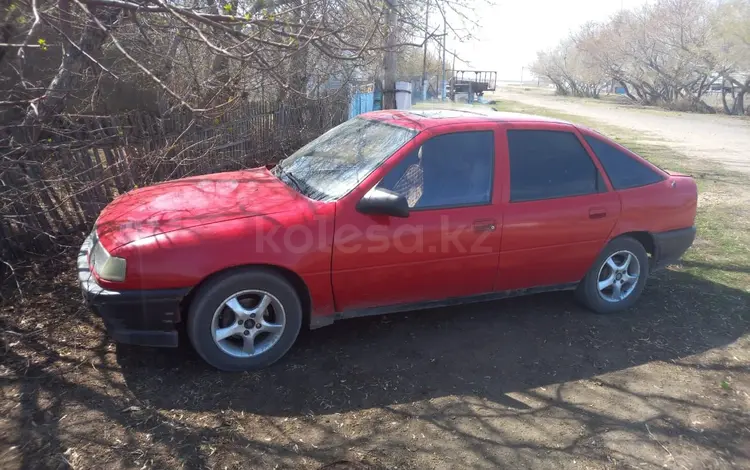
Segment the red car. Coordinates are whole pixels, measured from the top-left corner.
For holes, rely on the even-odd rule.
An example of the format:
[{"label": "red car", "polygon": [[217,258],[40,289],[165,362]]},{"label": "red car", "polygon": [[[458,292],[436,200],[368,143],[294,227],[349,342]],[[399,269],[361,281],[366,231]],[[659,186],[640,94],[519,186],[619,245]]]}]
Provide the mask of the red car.
[{"label": "red car", "polygon": [[697,189],[691,177],[662,170],[596,132],[561,121],[519,114],[434,111],[384,111],[365,114],[333,129],[274,166],[180,179],[132,191],[117,198],[101,213],[77,260],[82,291],[95,311],[102,316],[111,336],[119,342],[153,346],[176,346],[180,330],[208,363],[224,371],[262,368],[280,359],[290,349],[302,327],[318,328],[344,318],[403,311],[554,290],[574,290],[581,302],[596,313],[613,313],[636,303],[652,270],[679,259],[694,241]]}]

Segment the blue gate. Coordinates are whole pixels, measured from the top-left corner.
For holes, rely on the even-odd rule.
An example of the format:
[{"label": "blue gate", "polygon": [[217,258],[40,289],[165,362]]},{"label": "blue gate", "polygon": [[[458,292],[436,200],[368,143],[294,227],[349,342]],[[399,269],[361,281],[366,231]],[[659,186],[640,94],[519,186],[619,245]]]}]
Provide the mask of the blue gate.
[{"label": "blue gate", "polygon": [[363,92],[357,91],[353,93],[350,105],[349,117],[350,119],[360,114],[366,113],[374,110],[374,92]]}]

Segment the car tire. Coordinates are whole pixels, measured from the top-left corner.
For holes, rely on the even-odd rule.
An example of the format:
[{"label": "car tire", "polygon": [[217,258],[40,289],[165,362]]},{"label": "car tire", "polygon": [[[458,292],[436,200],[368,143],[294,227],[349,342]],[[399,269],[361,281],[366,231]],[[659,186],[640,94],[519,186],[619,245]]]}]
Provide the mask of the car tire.
[{"label": "car tire", "polygon": [[302,324],[303,314],[300,300],[296,291],[283,277],[268,269],[260,268],[250,268],[220,275],[199,288],[188,309],[187,332],[194,349],[211,366],[224,371],[245,371],[261,369],[274,363],[284,356],[295,342]]},{"label": "car tire", "polygon": [[631,237],[624,236],[612,240],[602,251],[592,267],[577,287],[576,296],[589,309],[600,314],[608,314],[622,311],[632,307],[638,300],[641,295],[646,284],[649,272],[649,259],[646,251],[642,244]]}]

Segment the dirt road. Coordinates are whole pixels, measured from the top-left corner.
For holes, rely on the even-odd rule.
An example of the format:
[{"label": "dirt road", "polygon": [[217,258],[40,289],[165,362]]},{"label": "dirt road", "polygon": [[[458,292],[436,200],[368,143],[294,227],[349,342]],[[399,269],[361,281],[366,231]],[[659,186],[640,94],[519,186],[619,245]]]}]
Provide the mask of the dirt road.
[{"label": "dirt road", "polygon": [[666,142],[682,153],[692,157],[719,161],[728,168],[750,174],[750,119],[720,115],[706,115],[670,112],[653,109],[646,109],[606,102],[596,102],[589,100],[572,99],[537,93],[521,93],[502,90],[493,95],[498,98],[520,102],[529,105],[546,108],[592,119],[608,124],[628,128],[645,133],[644,140],[650,138]]}]

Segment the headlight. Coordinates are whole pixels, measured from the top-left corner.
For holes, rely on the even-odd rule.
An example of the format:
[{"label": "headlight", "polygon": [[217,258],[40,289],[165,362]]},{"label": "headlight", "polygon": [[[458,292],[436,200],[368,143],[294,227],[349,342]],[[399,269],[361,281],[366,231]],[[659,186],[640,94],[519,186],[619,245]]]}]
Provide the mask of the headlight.
[{"label": "headlight", "polygon": [[111,256],[97,240],[95,243],[90,256],[91,263],[96,274],[102,279],[110,281],[124,281],[126,273],[126,259]]}]

